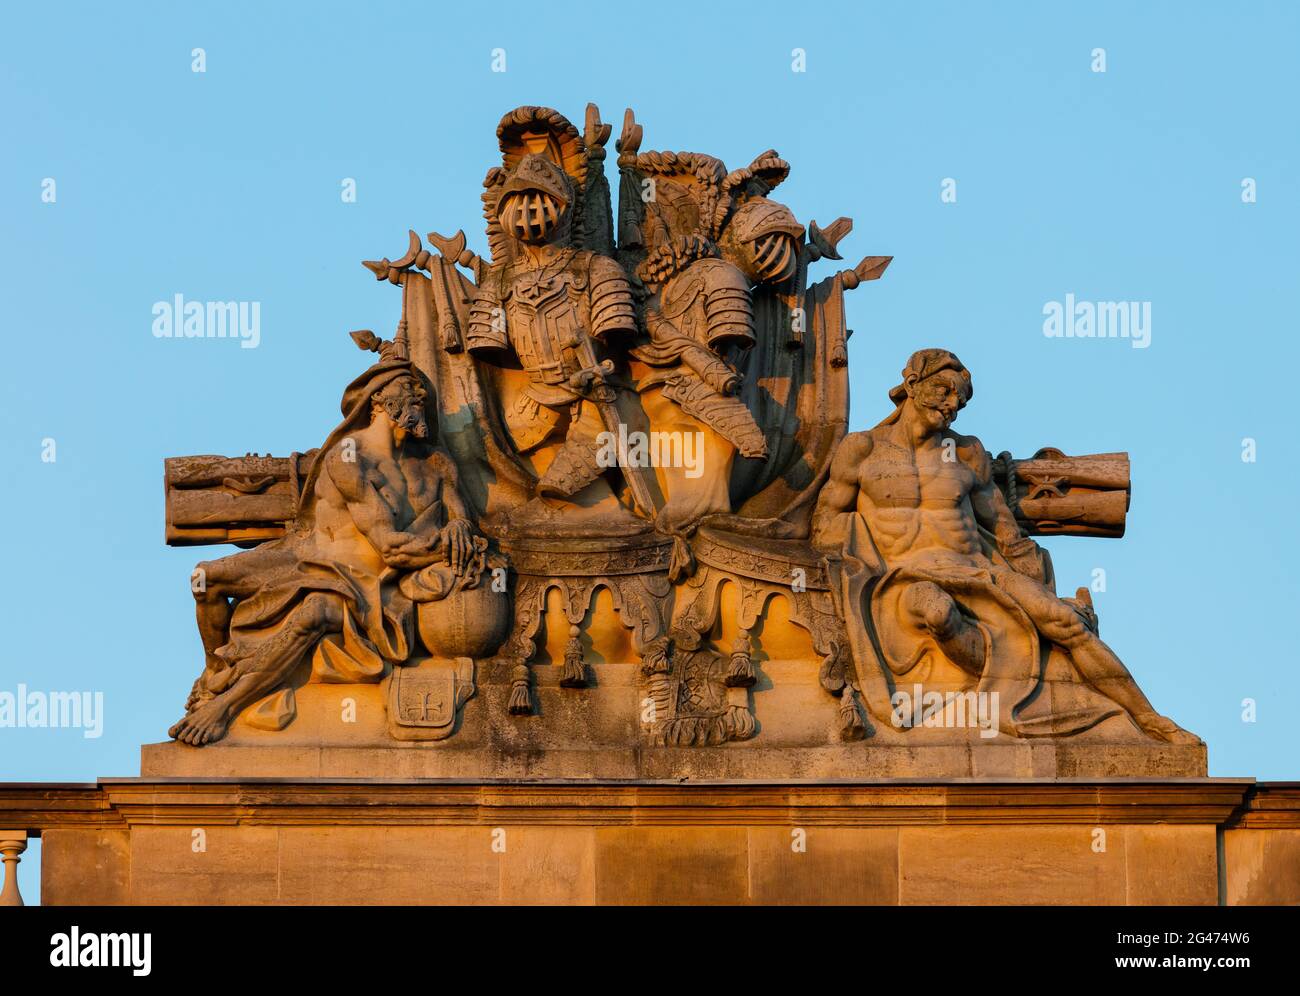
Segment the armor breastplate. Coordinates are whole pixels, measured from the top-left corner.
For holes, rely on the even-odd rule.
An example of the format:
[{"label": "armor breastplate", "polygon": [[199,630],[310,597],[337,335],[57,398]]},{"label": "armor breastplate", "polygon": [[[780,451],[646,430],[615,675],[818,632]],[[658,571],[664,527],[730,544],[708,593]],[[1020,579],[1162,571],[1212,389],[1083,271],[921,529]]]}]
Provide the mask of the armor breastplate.
[{"label": "armor breastplate", "polygon": [[661,292],[660,314],[676,328],[678,332],[704,345],[708,345],[707,318],[705,310],[705,287],[703,279],[688,269],[670,279]]},{"label": "armor breastplate", "polygon": [[748,286],[742,273],[729,263],[715,259],[704,259],[696,262],[670,279],[660,293],[659,312],[679,333],[719,352],[732,344],[745,348],[754,344],[752,304]]},{"label": "armor breastplate", "polygon": [[553,387],[566,385],[571,374],[581,368],[575,349],[586,330],[588,307],[585,276],[568,271],[551,274],[540,270],[522,273],[514,279],[505,307],[508,336],[521,364],[535,382]]}]

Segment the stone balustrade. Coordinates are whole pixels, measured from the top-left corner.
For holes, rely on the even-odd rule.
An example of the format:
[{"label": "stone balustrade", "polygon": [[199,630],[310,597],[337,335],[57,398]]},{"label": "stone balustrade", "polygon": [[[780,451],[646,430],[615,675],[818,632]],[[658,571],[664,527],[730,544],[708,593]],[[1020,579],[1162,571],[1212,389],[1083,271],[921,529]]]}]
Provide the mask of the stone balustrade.
[{"label": "stone balustrade", "polygon": [[24,830],[0,830],[0,857],[3,861],[4,869],[3,888],[0,888],[0,906],[24,906],[18,883],[18,867],[21,855],[27,848],[28,833]]}]

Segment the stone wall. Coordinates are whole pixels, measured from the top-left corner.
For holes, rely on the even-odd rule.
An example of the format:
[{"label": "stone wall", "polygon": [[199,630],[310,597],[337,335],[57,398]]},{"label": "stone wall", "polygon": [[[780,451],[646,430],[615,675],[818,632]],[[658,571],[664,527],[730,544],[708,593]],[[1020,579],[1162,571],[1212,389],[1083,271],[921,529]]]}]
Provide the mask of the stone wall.
[{"label": "stone wall", "polygon": [[38,828],[43,836],[43,901],[48,904],[726,903],[977,904],[1236,904],[1300,902],[1300,785],[1256,784],[1247,779],[763,783],[575,782],[178,781],[104,780],[95,786],[8,786],[0,790],[0,824]]}]

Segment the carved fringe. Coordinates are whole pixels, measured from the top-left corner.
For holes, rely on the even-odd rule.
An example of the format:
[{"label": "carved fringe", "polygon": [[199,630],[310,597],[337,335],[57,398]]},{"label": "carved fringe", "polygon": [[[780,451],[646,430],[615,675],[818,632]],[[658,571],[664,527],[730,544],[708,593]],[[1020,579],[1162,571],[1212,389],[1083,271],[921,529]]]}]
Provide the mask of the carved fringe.
[{"label": "carved fringe", "polygon": [[687,717],[674,719],[666,722],[657,730],[656,739],[659,744],[666,746],[716,746],[731,740],[744,740],[752,736],[755,730],[754,716],[744,706],[729,706],[721,715],[709,717]]},{"label": "carved fringe", "polygon": [[532,705],[529,690],[529,672],[527,666],[519,663],[514,669],[512,685],[508,706],[508,712],[513,715],[526,715],[532,713]]},{"label": "carved fringe", "polygon": [[845,739],[854,740],[859,739],[865,735],[865,727],[858,709],[853,685],[846,683],[841,692],[839,709],[840,725],[840,730]]},{"label": "carved fringe", "polygon": [[753,735],[756,727],[753,715],[748,708],[741,706],[731,706],[726,715],[726,720],[729,733],[729,739],[736,740],[742,740],[747,739]]},{"label": "carved fringe", "polygon": [[733,647],[729,670],[724,682],[727,687],[752,687],[756,682],[756,674],[750,654],[750,643],[747,629],[742,631],[737,637]]},{"label": "carved fringe", "polygon": [[560,681],[561,687],[572,688],[586,687],[587,682],[583,651],[580,639],[580,632],[578,626],[570,625],[569,639],[566,645],[563,674]]}]

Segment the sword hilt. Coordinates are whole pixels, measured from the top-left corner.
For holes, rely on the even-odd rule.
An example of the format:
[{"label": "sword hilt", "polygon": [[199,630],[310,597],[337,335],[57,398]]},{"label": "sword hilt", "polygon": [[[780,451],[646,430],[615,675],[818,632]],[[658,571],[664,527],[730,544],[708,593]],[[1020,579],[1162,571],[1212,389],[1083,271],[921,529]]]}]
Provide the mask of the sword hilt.
[{"label": "sword hilt", "polygon": [[569,387],[576,393],[584,397],[592,397],[597,400],[606,401],[612,400],[612,389],[608,388],[607,379],[616,369],[612,360],[607,359],[593,365],[585,367],[571,374],[569,378]]}]

